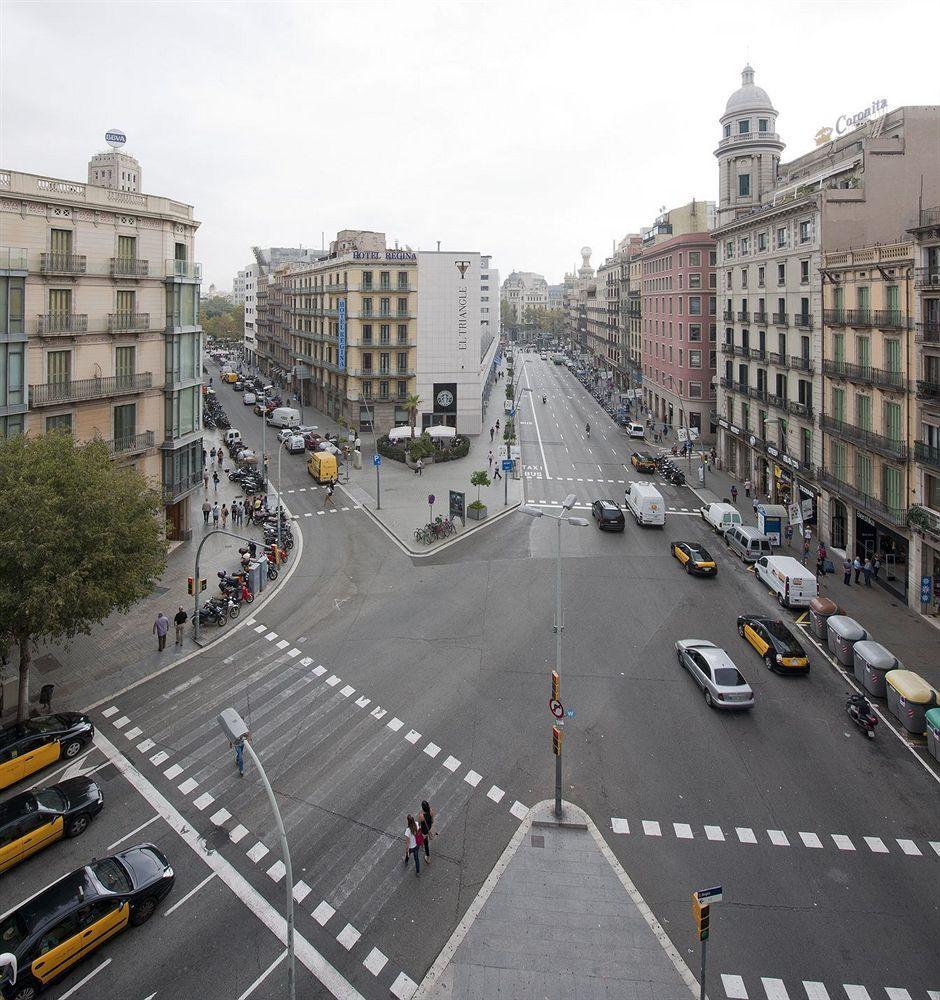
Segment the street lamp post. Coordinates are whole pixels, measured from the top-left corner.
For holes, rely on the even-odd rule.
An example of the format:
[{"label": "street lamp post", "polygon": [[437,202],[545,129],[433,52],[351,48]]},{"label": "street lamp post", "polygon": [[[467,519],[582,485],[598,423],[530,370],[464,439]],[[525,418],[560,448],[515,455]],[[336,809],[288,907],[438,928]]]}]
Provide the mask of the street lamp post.
[{"label": "street lamp post", "polygon": [[[556,602],[554,627],[556,651],[556,670],[560,678],[562,659],[562,633],[563,627],[561,558],[562,546],[561,526],[563,522],[579,527],[588,526],[589,522],[585,518],[569,516],[569,512],[578,500],[574,494],[569,494],[562,503],[562,512],[558,515],[550,514],[531,505],[524,505],[519,511],[531,517],[549,517],[557,522],[556,577]],[[562,815],[562,763],[560,747],[555,762],[555,815],[559,820]]]},{"label": "street lamp post", "polygon": [[266,791],[275,819],[280,839],[285,869],[288,975],[288,1000],[295,1000],[294,926],[292,869],[288,843],[281,815],[271,786],[260,759],[251,745],[248,727],[235,708],[226,708],[217,717],[220,728],[232,744],[241,745],[255,765]]},{"label": "street lamp post", "polygon": [[265,499],[268,495],[268,467],[266,447],[267,406],[267,394],[274,389],[273,385],[266,385],[261,389],[262,395],[262,464],[265,481]]}]

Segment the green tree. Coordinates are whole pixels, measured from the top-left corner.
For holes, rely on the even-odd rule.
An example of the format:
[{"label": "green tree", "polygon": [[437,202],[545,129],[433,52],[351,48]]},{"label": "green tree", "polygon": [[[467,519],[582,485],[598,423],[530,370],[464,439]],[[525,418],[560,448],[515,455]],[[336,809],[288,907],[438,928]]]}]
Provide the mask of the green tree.
[{"label": "green tree", "polygon": [[166,563],[161,497],[136,470],[115,465],[104,442],[77,444],[68,434],[54,433],[34,437],[21,435],[0,440],[0,503],[6,514],[0,536],[4,556],[0,562],[0,630],[18,644],[20,650],[18,720],[28,718],[28,684],[32,644],[67,640],[86,633],[116,610],[125,612],[138,600],[151,592]]},{"label": "green tree", "polygon": [[414,437],[418,409],[421,403],[421,399],[419,395],[415,394],[410,394],[404,401],[405,409],[407,407],[412,440]]},{"label": "green tree", "polygon": [[478,493],[476,501],[477,506],[481,503],[480,498],[480,490],[482,486],[491,486],[491,481],[485,469],[472,472],[470,479],[471,485],[477,487]]}]

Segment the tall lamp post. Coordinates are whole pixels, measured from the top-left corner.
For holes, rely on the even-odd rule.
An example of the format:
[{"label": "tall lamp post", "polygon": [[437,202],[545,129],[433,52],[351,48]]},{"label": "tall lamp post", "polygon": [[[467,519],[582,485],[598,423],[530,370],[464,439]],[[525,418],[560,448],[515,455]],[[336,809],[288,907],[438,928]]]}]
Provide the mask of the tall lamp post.
[{"label": "tall lamp post", "polygon": [[248,726],[234,708],[226,708],[217,717],[217,721],[224,734],[232,744],[241,745],[255,765],[266,791],[275,819],[281,844],[285,869],[288,977],[288,1000],[295,1000],[294,921],[292,868],[287,838],[281,815],[271,786],[260,759],[251,745]]},{"label": "tall lamp post", "polygon": [[266,428],[268,415],[267,412],[267,394],[273,390],[273,385],[266,385],[261,389],[262,399],[262,464],[265,481],[265,499],[268,495],[268,468],[266,448]]},{"label": "tall lamp post", "polygon": [[[520,512],[534,518],[547,517],[556,521],[557,527],[556,572],[556,598],[555,619],[553,628],[556,640],[556,670],[560,678],[562,659],[562,634],[563,626],[561,558],[562,548],[562,540],[561,527],[563,522],[578,527],[587,527],[589,523],[585,518],[568,515],[577,501],[575,494],[570,494],[563,500],[561,513],[556,515],[527,504],[520,508]],[[560,819],[562,815],[562,764],[560,747],[555,760],[555,816]]]}]

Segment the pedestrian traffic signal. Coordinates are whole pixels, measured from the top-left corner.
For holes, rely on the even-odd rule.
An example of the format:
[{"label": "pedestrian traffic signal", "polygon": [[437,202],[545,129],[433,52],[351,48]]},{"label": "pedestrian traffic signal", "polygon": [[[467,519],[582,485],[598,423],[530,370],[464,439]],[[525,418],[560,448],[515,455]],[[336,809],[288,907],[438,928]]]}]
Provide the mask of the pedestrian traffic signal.
[{"label": "pedestrian traffic signal", "polygon": [[188,577],[188,595],[194,595],[195,591],[195,582],[193,577]]},{"label": "pedestrian traffic signal", "polygon": [[709,934],[710,908],[709,904],[701,904],[695,894],[692,895],[692,912],[698,934],[699,940],[704,941],[708,939]]},{"label": "pedestrian traffic signal", "polygon": [[555,702],[560,702],[560,679],[557,671],[551,671],[551,700]]},{"label": "pedestrian traffic signal", "polygon": [[562,750],[563,732],[556,727],[553,726],[552,731],[553,753],[556,756],[560,756]]}]

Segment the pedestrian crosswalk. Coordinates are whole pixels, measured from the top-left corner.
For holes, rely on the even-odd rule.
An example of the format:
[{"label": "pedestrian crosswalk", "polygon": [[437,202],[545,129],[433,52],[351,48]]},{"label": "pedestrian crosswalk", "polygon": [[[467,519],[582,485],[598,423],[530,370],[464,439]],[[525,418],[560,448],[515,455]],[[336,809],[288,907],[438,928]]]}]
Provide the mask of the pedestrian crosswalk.
[{"label": "pedestrian crosswalk", "polygon": [[484,810],[488,827],[499,833],[501,851],[529,808],[437,742],[362,691],[314,659],[303,637],[294,642],[250,618],[247,643],[237,656],[229,656],[215,676],[204,677],[195,700],[186,681],[156,699],[107,705],[99,715],[127,738],[129,759],[174,798],[184,798],[183,815],[273,900],[286,875],[272,816],[253,778],[247,755],[244,781],[235,766],[234,753],[222,737],[215,718],[222,709],[234,705],[249,724],[253,749],[262,759],[279,800],[291,849],[298,926],[308,935],[329,935],[338,951],[374,976],[378,990],[406,1000],[418,987],[404,967],[425,950],[408,936],[428,933],[419,926],[398,927],[387,944],[380,938],[407,873],[402,863],[404,816],[418,811],[421,799],[430,800],[437,814],[432,852],[443,851],[432,878],[451,850],[459,859],[467,809]]},{"label": "pedestrian crosswalk", "polygon": [[940,839],[913,838],[835,833],[826,834],[813,831],[786,831],[779,829],[756,829],[748,826],[694,825],[679,822],[665,823],[655,820],[642,820],[632,826],[629,818],[613,817],[609,820],[612,833],[623,836],[640,833],[649,838],[672,838],[678,840],[694,840],[730,845],[760,845],[781,848],[797,847],[818,850],[835,850],[849,854],[854,853],[940,859]]},{"label": "pedestrian crosswalk", "polygon": [[940,990],[926,989],[910,989],[894,986],[868,986],[857,983],[833,984],[827,986],[824,982],[816,980],[800,980],[788,982],[781,978],[773,977],[747,978],[736,974],[721,973],[720,977],[723,996],[729,1000],[940,1000]]}]

